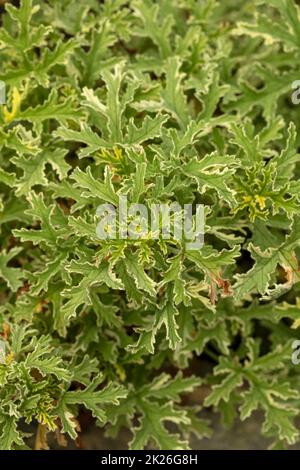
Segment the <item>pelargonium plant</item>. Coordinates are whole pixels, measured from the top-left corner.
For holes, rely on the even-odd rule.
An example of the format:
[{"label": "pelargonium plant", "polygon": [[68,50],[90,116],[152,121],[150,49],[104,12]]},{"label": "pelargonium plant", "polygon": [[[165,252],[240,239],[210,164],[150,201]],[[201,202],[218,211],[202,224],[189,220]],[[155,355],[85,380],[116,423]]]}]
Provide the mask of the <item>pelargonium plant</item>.
[{"label": "pelargonium plant", "polygon": [[[299,176],[300,146],[298,92],[300,45],[300,9],[293,0],[158,0],[22,0],[18,2],[1,2],[0,61],[1,98],[0,113],[0,222],[1,228],[0,275],[0,449],[47,448],[53,434],[61,445],[76,439],[80,432],[80,416],[86,412],[105,433],[118,439],[120,431],[127,428],[129,448],[189,449],[191,434],[211,439],[212,433],[209,417],[214,412],[226,427],[259,409],[263,418],[261,430],[275,448],[290,446],[299,441],[299,371],[297,347],[300,336],[299,246],[300,242]],[[141,237],[98,237],[99,207],[104,203],[116,208],[121,196],[130,204],[159,207],[201,205],[205,216],[203,245],[189,249],[186,237],[164,237],[162,232]],[[28,424],[36,435],[34,445],[28,437]]]}]

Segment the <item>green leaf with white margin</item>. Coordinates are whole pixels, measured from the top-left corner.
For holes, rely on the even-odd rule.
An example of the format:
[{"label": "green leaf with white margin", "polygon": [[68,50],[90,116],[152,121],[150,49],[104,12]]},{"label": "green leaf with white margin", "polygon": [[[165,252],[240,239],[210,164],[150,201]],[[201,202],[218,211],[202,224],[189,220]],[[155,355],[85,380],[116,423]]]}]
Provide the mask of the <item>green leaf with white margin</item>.
[{"label": "green leaf with white margin", "polygon": [[36,283],[32,287],[30,291],[31,295],[38,295],[42,290],[47,291],[48,285],[51,280],[55,277],[57,273],[59,273],[63,262],[67,256],[66,252],[63,251],[59,253],[54,255],[54,259],[48,262],[45,269],[34,274],[34,279],[36,279]]},{"label": "green leaf with white margin", "polygon": [[263,115],[268,124],[277,117],[276,111],[279,97],[283,95],[291,90],[291,84],[295,81],[299,79],[299,74],[295,71],[290,71],[281,74],[275,73],[273,69],[266,68],[260,65],[254,68],[252,76],[256,69],[256,73],[264,83],[264,87],[258,89],[254,88],[247,82],[241,79],[239,96],[235,99],[226,105],[226,111],[229,113],[234,110],[238,110],[239,114],[243,116],[250,112],[253,107],[257,106],[263,108]]},{"label": "green leaf with white margin", "polygon": [[236,157],[229,155],[221,155],[217,152],[212,152],[199,160],[197,157],[192,158],[189,162],[185,164],[183,168],[183,172],[189,175],[193,175],[197,177],[205,176],[205,172],[203,176],[203,172],[211,170],[210,174],[215,172],[220,169],[224,168],[233,167],[233,168],[239,165],[239,161]]},{"label": "green leaf with white margin", "polygon": [[276,156],[273,160],[278,165],[276,166],[277,172],[275,185],[275,189],[277,186],[281,187],[288,183],[293,175],[295,169],[295,165],[300,161],[300,155],[297,151],[297,134],[295,124],[291,121],[288,128],[288,134],[287,141],[285,147],[280,154]]},{"label": "green leaf with white margin", "polygon": [[90,127],[85,123],[81,123],[81,127],[79,131],[67,128],[63,126],[57,129],[54,133],[54,135],[68,141],[82,143],[86,145],[86,147],[79,150],[78,154],[80,158],[87,157],[96,152],[102,148],[112,148],[112,144],[106,141],[102,138],[96,133],[92,131]]},{"label": "green leaf with white margin", "polygon": [[105,405],[110,404],[117,406],[122,398],[127,397],[127,392],[124,387],[111,382],[105,387],[99,390],[98,387],[103,381],[103,377],[101,376],[92,381],[84,390],[68,391],[64,393],[60,401],[60,406],[65,407],[77,405],[82,405],[89,410],[92,411],[93,416],[102,423],[105,423],[107,419],[105,411]]},{"label": "green leaf with white margin", "polygon": [[158,331],[163,324],[166,329],[166,338],[169,343],[169,347],[174,350],[179,342],[181,342],[181,339],[177,332],[178,328],[176,321],[176,317],[179,313],[177,309],[171,302],[167,302],[167,303],[162,309],[157,311],[157,322],[155,326],[155,331]]},{"label": "green leaf with white margin", "polygon": [[172,284],[173,286],[174,302],[176,306],[182,302],[186,305],[190,305],[190,297],[186,289],[186,283],[182,276],[183,268],[183,258],[181,254],[180,254],[168,260],[170,266],[164,274],[164,276],[158,287],[160,288],[167,284]]},{"label": "green leaf with white margin", "polygon": [[149,384],[144,385],[139,391],[139,396],[147,396],[152,398],[161,399],[165,399],[167,398],[176,402],[180,401],[180,396],[182,393],[186,393],[194,391],[201,383],[201,379],[194,376],[184,377],[180,370],[175,377],[171,377],[168,373],[163,373],[157,377]]},{"label": "green leaf with white margin", "polygon": [[0,131],[0,148],[6,147],[16,151],[18,155],[22,156],[25,154],[34,155],[40,152],[42,150],[39,148],[40,142],[40,137],[33,134],[31,130],[24,129],[26,128],[20,124],[16,124],[12,129],[5,129],[5,131]]},{"label": "green leaf with white margin", "polygon": [[168,341],[170,349],[175,350],[178,343],[182,341],[178,333],[178,326],[175,318],[179,313],[176,307],[170,302],[160,309],[157,309],[151,327],[148,326],[144,328],[137,328],[135,332],[139,333],[139,338],[136,344],[128,345],[127,350],[134,354],[141,352],[148,351],[150,354],[154,354],[155,350],[154,346],[156,341],[156,336],[163,324],[166,330],[166,338]]},{"label": "green leaf with white margin", "polygon": [[76,261],[72,260],[70,264],[66,266],[66,270],[71,273],[77,273],[83,275],[85,280],[88,278],[91,286],[97,283],[104,283],[109,287],[113,289],[122,289],[123,285],[121,281],[115,275],[112,271],[110,264],[104,260],[99,266],[94,264],[80,260]]},{"label": "green leaf with white margin", "polygon": [[194,376],[183,378],[180,372],[173,379],[170,375],[163,373],[154,379],[150,384],[146,384],[137,391],[139,399],[139,409],[142,413],[140,420],[140,427],[133,430],[134,437],[130,445],[131,450],[138,450],[143,448],[154,440],[157,446],[164,450],[175,449],[188,449],[188,442],[181,440],[179,434],[171,434],[164,426],[164,421],[169,421],[177,425],[180,430],[182,425],[189,425],[191,422],[189,417],[185,410],[176,410],[170,402],[162,405],[151,400],[165,400],[166,398],[175,402],[179,402],[181,394],[190,392],[199,386],[201,381]]},{"label": "green leaf with white margin", "polygon": [[0,416],[0,423],[3,424],[2,428],[2,432],[0,436],[0,450],[5,450],[5,451],[14,449],[15,447],[24,446],[24,442],[21,436],[20,432],[17,428],[17,424],[18,420],[13,416],[9,416],[4,414]]},{"label": "green leaf with white margin", "polygon": [[97,197],[103,201],[114,204],[118,204],[119,199],[117,195],[114,190],[113,186],[111,182],[111,177],[107,167],[106,166],[105,179],[105,183],[100,182],[94,178],[91,172],[91,168],[89,166],[85,172],[84,172],[78,168],[72,173],[72,177],[76,182],[76,187],[85,188],[88,190],[88,193],[83,193],[83,196],[92,196],[93,198]]},{"label": "green leaf with white margin", "polygon": [[17,268],[9,267],[7,265],[11,259],[15,257],[23,248],[16,247],[11,249],[8,253],[5,251],[0,252],[0,278],[4,279],[10,289],[14,292],[22,285],[22,279],[24,278],[24,274],[22,273],[21,269]]},{"label": "green leaf with white margin", "polygon": [[13,232],[16,236],[20,237],[22,241],[30,241],[35,244],[44,242],[50,245],[56,245],[59,238],[63,237],[66,233],[67,227],[67,220],[62,213],[60,213],[61,217],[60,222],[64,222],[66,226],[60,227],[56,227],[54,221],[54,212],[56,208],[54,205],[46,206],[44,199],[43,193],[37,194],[33,191],[29,193],[27,198],[32,208],[27,211],[27,214],[41,221],[41,228],[38,230],[31,230],[23,228],[14,230]]},{"label": "green leaf with white margin", "polygon": [[30,25],[32,16],[36,14],[40,7],[39,5],[32,5],[32,0],[21,0],[19,9],[11,4],[6,4],[6,10],[14,22],[17,22],[18,34],[16,37],[11,35],[4,27],[0,34],[0,42],[3,48],[4,46],[14,47],[18,52],[23,54],[34,46],[40,46],[46,36],[52,28],[41,25],[37,28]]},{"label": "green leaf with white margin", "polygon": [[42,103],[34,108],[30,107],[22,111],[20,109],[14,118],[14,121],[26,120],[38,125],[43,121],[51,119],[55,119],[61,123],[65,123],[68,119],[76,121],[82,113],[80,111],[75,109],[73,103],[73,99],[74,98],[70,97],[61,102],[58,101],[58,95],[56,90],[52,89],[47,100]]},{"label": "green leaf with white margin", "polygon": [[239,147],[244,151],[246,158],[243,158],[243,165],[255,165],[255,163],[260,162],[262,158],[262,153],[260,148],[259,135],[254,136],[250,135],[246,126],[239,126],[235,123],[230,124],[230,129],[234,136],[234,138],[230,141]]},{"label": "green leaf with white margin", "polygon": [[94,223],[90,223],[81,217],[80,216],[76,217],[69,216],[68,221],[69,225],[77,236],[82,237],[88,237],[90,240],[99,241],[99,239],[96,233],[96,224]]},{"label": "green leaf with white margin", "polygon": [[183,91],[182,81],[183,81],[184,74],[180,72],[181,63],[181,59],[175,56],[168,59],[166,63],[166,84],[165,88],[161,91],[163,108],[170,112],[173,117],[177,120],[183,129],[187,127],[189,120],[188,115],[188,111],[187,107],[186,98]]},{"label": "green leaf with white margin", "polygon": [[235,34],[247,34],[254,37],[262,37],[268,45],[278,42],[282,42],[285,46],[296,50],[300,48],[300,31],[299,20],[300,14],[298,5],[292,0],[268,0],[268,4],[278,9],[281,16],[281,21],[274,21],[273,17],[268,18],[265,14],[256,15],[256,23],[249,23],[241,22],[237,24],[236,30],[234,30]]},{"label": "green leaf with white margin", "polygon": [[80,53],[80,60],[83,64],[82,79],[81,81],[88,87],[94,84],[94,83],[99,77],[102,67],[104,57],[106,56],[109,49],[108,48],[114,44],[117,40],[117,35],[114,34],[111,29],[111,22],[105,21],[105,17],[100,23],[99,28],[93,30],[88,52],[84,51],[85,52]]},{"label": "green leaf with white margin", "polygon": [[121,84],[124,76],[122,64],[117,64],[114,68],[114,72],[112,73],[107,70],[103,70],[101,75],[106,84],[107,90],[107,99],[106,110],[105,114],[107,118],[107,125],[110,138],[113,142],[117,143],[123,141],[122,127],[122,115],[124,111],[124,106],[121,102],[119,97],[120,93]]},{"label": "green leaf with white margin", "polygon": [[186,128],[184,132],[177,129],[172,128],[168,129],[168,133],[171,137],[173,150],[175,157],[179,157],[180,154],[185,148],[195,144],[198,138],[201,131],[205,131],[205,122],[201,121],[190,121]]},{"label": "green leaf with white margin", "polygon": [[205,406],[217,406],[221,400],[228,402],[230,398],[232,393],[239,387],[243,384],[242,368],[239,366],[235,366],[231,363],[232,359],[221,358],[218,366],[215,367],[214,371],[214,375],[226,374],[225,376],[219,384],[213,386],[211,392],[205,400]]},{"label": "green leaf with white margin", "polygon": [[271,275],[273,274],[280,259],[277,248],[270,248],[262,252],[259,247],[255,247],[253,244],[249,244],[248,249],[250,252],[252,257],[255,261],[254,266],[244,274],[236,275],[236,283],[234,289],[236,300],[241,299],[245,296],[251,294],[254,290],[254,293],[258,292],[262,294],[267,293]]},{"label": "green leaf with white margin", "polygon": [[238,163],[232,156],[220,156],[215,152],[198,161],[196,157],[182,167],[184,174],[196,180],[200,192],[204,193],[207,188],[217,191],[219,198],[226,200],[231,207],[235,204],[235,191],[229,188],[228,184],[232,181],[232,176],[235,172],[235,170],[229,167]]},{"label": "green leaf with white margin", "polygon": [[69,323],[71,317],[74,317],[79,306],[84,305],[92,305],[92,300],[90,294],[90,290],[97,285],[106,285],[112,289],[124,289],[122,282],[113,273],[109,264],[104,262],[98,267],[87,262],[78,261],[73,260],[66,268],[69,273],[76,273],[81,274],[84,276],[79,284],[63,290],[62,295],[68,299],[66,303],[62,306],[61,311],[62,317],[64,320],[59,323],[64,323],[63,334],[64,336],[66,332],[65,328]]},{"label": "green leaf with white margin", "polygon": [[[50,86],[50,81],[48,76],[49,72],[55,65],[60,64],[66,64],[70,55],[79,44],[79,40],[72,38],[66,41],[65,38],[63,41],[59,40],[53,50],[47,48],[42,56],[40,61],[37,65],[33,67],[32,74],[33,78],[39,82],[42,86],[46,87]],[[59,111],[61,114],[62,110],[60,107]]]},{"label": "green leaf with white margin", "polygon": [[63,362],[61,357],[55,354],[54,348],[51,344],[51,338],[48,336],[42,336],[38,338],[34,337],[31,341],[30,346],[33,350],[28,353],[24,362],[24,367],[30,370],[34,369],[38,369],[43,376],[54,375],[60,380],[66,382],[70,380],[71,373],[63,367]]},{"label": "green leaf with white margin", "polygon": [[22,177],[14,184],[17,189],[16,194],[19,195],[27,194],[33,186],[38,185],[47,186],[48,181],[45,175],[45,167],[47,163],[51,163],[52,167],[57,171],[60,179],[66,177],[68,172],[71,167],[67,163],[64,158],[67,153],[67,149],[57,148],[58,149],[46,150],[37,155],[28,157],[22,156],[15,157],[11,160],[18,168],[22,169],[23,173]]},{"label": "green leaf with white margin", "polygon": [[16,175],[13,173],[9,173],[4,170],[5,169],[0,168],[0,182],[5,184],[10,187],[12,187],[15,185],[16,179]]},{"label": "green leaf with white margin", "polygon": [[124,140],[126,146],[138,145],[148,140],[152,139],[161,135],[161,130],[162,126],[169,118],[165,115],[156,115],[153,119],[147,115],[143,120],[140,126],[138,128],[134,123],[133,117],[130,119],[127,128],[127,132],[126,136]]},{"label": "green leaf with white margin", "polygon": [[144,162],[140,163],[137,163],[136,167],[136,171],[133,182],[132,189],[132,201],[138,203],[140,197],[144,192],[146,188],[145,187],[145,177],[147,164]]},{"label": "green leaf with white margin", "polygon": [[136,35],[150,37],[153,42],[159,49],[161,57],[165,59],[171,54],[170,40],[170,36],[174,22],[175,21],[173,15],[169,14],[165,17],[159,17],[159,5],[147,1],[135,0],[133,3],[134,13],[137,18],[142,21],[142,25],[136,25],[134,32]]},{"label": "green leaf with white margin", "polygon": [[208,276],[212,274],[219,275],[221,270],[225,267],[231,265],[235,263],[235,259],[240,256],[240,250],[239,246],[235,246],[230,250],[221,250],[220,252],[212,251],[208,245],[203,247],[200,251],[188,251],[184,254],[188,259],[196,264],[200,270],[207,274]]},{"label": "green leaf with white margin", "polygon": [[154,441],[158,447],[164,450],[184,450],[189,448],[188,442],[181,440],[179,434],[171,434],[164,425],[165,421],[173,423],[180,427],[181,424],[190,424],[190,420],[187,416],[185,411],[174,409],[170,403],[167,403],[162,406],[158,406],[147,400],[143,399],[140,405],[143,416],[140,418],[139,427],[133,429],[134,437],[130,444],[130,450],[142,450],[150,443]]},{"label": "green leaf with white margin", "polygon": [[124,262],[129,274],[133,277],[136,285],[138,289],[144,290],[152,296],[156,296],[156,285],[154,281],[147,275],[143,267],[138,260],[136,256],[130,253],[127,253]]},{"label": "green leaf with white margin", "polygon": [[210,342],[216,343],[220,351],[225,355],[229,355],[230,339],[227,328],[223,321],[216,321],[216,322],[207,326],[202,325],[199,331],[195,337],[190,339],[183,347],[182,353],[186,350],[191,351],[195,351],[199,357],[205,349],[206,345]]}]

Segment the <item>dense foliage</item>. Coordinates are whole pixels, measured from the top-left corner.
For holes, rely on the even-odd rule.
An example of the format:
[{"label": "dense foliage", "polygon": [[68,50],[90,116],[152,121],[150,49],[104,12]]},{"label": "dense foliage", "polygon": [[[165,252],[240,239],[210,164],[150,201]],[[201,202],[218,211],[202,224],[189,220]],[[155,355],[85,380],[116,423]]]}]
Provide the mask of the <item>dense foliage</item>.
[{"label": "dense foliage", "polygon": [[[291,102],[292,83],[300,77],[298,63],[300,56],[300,10],[293,0],[248,1],[244,0],[104,0],[21,0],[19,7],[6,2],[1,15],[0,46],[0,79],[6,84],[7,104],[0,107],[0,223],[1,227],[0,278],[1,299],[0,322],[0,447],[6,449],[23,448],[28,440],[23,423],[38,423],[36,448],[47,448],[46,433],[55,430],[59,443],[64,443],[63,434],[74,440],[79,432],[78,413],[86,408],[107,433],[116,436],[123,426],[131,432],[130,448],[187,449],[190,433],[210,437],[209,423],[201,417],[201,407],[217,410],[228,427],[236,416],[245,421],[257,408],[264,413],[263,434],[271,437],[275,447],[294,444],[300,437],[295,421],[299,411],[299,366],[291,364],[292,340],[299,337],[299,270],[297,258],[300,240],[299,201],[299,107]],[[186,251],[185,242],[172,239],[98,240],[96,208],[101,203],[117,204],[119,195],[126,195],[131,202],[153,203],[205,204],[206,219],[204,248]],[[202,404],[192,405],[187,395],[201,387],[207,392]]]}]

